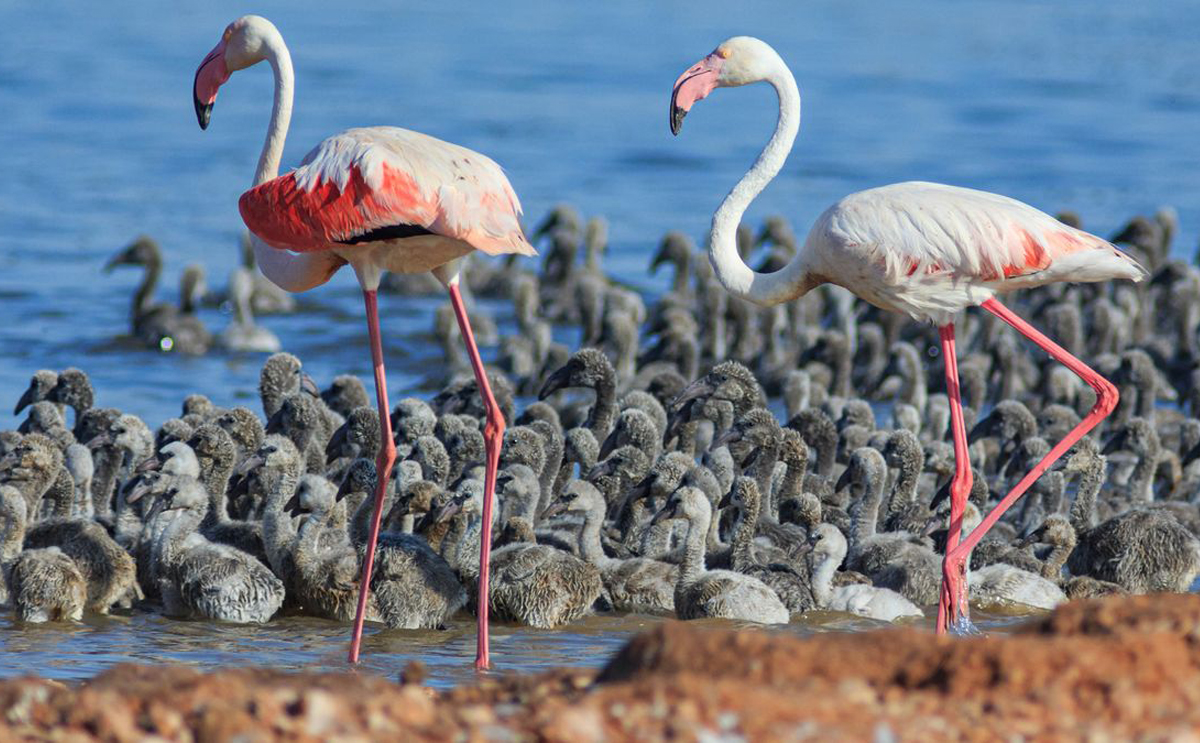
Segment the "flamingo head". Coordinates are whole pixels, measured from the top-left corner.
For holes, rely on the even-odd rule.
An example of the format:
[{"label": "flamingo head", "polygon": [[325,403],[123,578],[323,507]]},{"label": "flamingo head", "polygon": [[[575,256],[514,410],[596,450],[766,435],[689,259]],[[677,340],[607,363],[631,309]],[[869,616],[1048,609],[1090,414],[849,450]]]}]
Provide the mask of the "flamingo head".
[{"label": "flamingo head", "polygon": [[218,90],[229,78],[232,72],[249,67],[267,58],[270,39],[279,36],[279,32],[269,20],[256,15],[248,15],[235,20],[225,28],[221,39],[202,61],[195,74],[193,91],[195,111],[201,129],[207,128]]},{"label": "flamingo head", "polygon": [[782,61],[776,52],[766,43],[753,37],[739,36],[724,41],[712,52],[680,75],[673,88],[670,111],[670,127],[673,134],[677,135],[681,129],[683,120],[695,102],[704,98],[717,87],[733,87],[769,79]]}]

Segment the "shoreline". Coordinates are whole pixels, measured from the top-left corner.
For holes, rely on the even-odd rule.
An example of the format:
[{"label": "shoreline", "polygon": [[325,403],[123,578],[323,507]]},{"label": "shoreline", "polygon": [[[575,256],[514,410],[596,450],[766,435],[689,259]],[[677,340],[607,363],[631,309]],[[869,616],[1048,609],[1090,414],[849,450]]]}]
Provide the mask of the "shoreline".
[{"label": "shoreline", "polygon": [[771,632],[698,628],[671,621],[634,637],[600,669],[561,669],[533,674],[499,673],[443,692],[424,687],[421,664],[409,664],[395,681],[367,673],[294,673],[251,667],[204,673],[179,665],[120,665],[76,686],[32,677],[0,681],[0,738],[48,740],[228,740],[239,736],[253,740],[407,739],[612,740],[661,738],[744,740],[790,739],[989,740],[1001,737],[1193,738],[1200,724],[1200,595],[1163,594],[1076,602],[1027,623],[1011,634],[972,638],[939,638],[927,632],[902,628],[798,638]]}]

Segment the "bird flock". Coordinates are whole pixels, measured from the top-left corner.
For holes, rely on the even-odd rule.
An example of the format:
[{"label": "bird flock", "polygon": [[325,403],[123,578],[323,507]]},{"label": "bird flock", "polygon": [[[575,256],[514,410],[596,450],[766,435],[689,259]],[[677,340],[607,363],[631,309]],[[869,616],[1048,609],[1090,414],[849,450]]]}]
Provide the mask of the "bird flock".
[{"label": "bird flock", "polygon": [[[282,609],[353,622],[349,659],[357,661],[364,620],[397,628],[438,627],[464,606],[477,614],[477,668],[489,668],[488,617],[553,628],[595,610],[785,623],[796,614],[825,609],[891,622],[937,607],[937,631],[971,631],[969,603],[1038,611],[1078,595],[1188,589],[1200,568],[1196,498],[1200,436],[1197,414],[1197,272],[1169,255],[1174,213],[1136,220],[1111,242],[1006,196],[933,183],[903,182],[846,195],[819,215],[802,243],[778,217],[755,236],[741,224],[746,208],[781,170],[799,134],[800,92],[794,76],[774,48],[754,37],[731,37],[678,77],[670,97],[670,130],[677,135],[693,106],[717,89],[767,82],[779,97],[777,126],[757,159],[715,210],[704,263],[685,234],[667,233],[650,267],[673,266],[672,289],[651,304],[604,273],[605,223],[560,206],[527,238],[517,195],[498,164],[480,153],[396,126],[350,129],[323,139],[291,172],[278,172],[295,100],[291,55],[277,27],[257,15],[232,21],[197,69],[191,88],[198,125],[207,129],[219,90],[234,73],[268,61],[275,90],[262,153],[238,209],[250,232],[245,263],[229,282],[235,323],[218,339],[231,349],[274,351],[278,343],[251,320],[256,299],[318,287],[348,264],[362,287],[376,392],[375,408],[358,378],[344,375],[320,391],[293,355],[277,352],[262,366],[262,415],[193,396],[155,433],[135,417],[93,406],[92,387],[81,370],[38,371],[16,409],[31,408],[22,428],[3,437],[5,590],[18,616],[33,622],[152,600],[168,615],[262,623]],[[434,323],[451,374],[436,397],[389,403],[377,293],[432,288],[450,296]],[[152,301],[162,261],[153,241],[142,237],[108,264],[145,267],[131,310],[131,334],[151,348],[201,353],[215,341],[193,313],[202,277],[185,270],[179,309]],[[519,335],[501,338],[495,365],[484,364],[466,306],[472,294],[512,300]],[[1049,354],[1050,363],[1022,351],[1006,325]],[[554,340],[561,326],[578,327],[578,351]],[[541,272],[520,266],[545,242]],[[479,253],[505,257],[498,267],[478,264]],[[1044,318],[1049,336],[1021,317]],[[771,251],[751,267],[759,243]]]},{"label": "bird flock", "polygon": [[[531,234],[545,248],[540,270],[473,261],[463,279],[472,294],[511,301],[518,332],[501,337],[487,375],[507,421],[498,468],[488,607],[502,621],[553,629],[597,611],[782,623],[819,609],[887,621],[918,617],[938,602],[954,459],[936,329],[853,301],[840,287],[822,287],[800,302],[763,308],[728,296],[688,237],[674,231],[662,237],[649,267],[670,270],[669,289],[650,303],[603,272],[605,222],[560,205]],[[83,613],[149,609],[174,617],[264,623],[281,611],[352,621],[375,493],[380,420],[360,378],[344,374],[320,390],[290,353],[266,359],[260,376],[261,411],[220,407],[196,394],[155,431],[136,416],[96,405],[90,378],[79,369],[37,371],[15,409],[26,415],[18,430],[0,433],[0,526],[5,604],[25,622],[79,620]],[[1165,210],[1152,219],[1136,218],[1115,238],[1153,273],[1144,285],[1055,285],[1022,293],[1019,307],[1045,318],[1049,332],[1071,351],[1088,355],[1122,392],[1114,414],[1038,482],[970,554],[970,603],[1015,612],[1048,609],[1072,597],[1187,590],[1200,571],[1200,315],[1200,269],[1169,256],[1175,219]],[[446,385],[430,399],[404,398],[390,412],[398,461],[389,480],[365,618],[392,628],[439,628],[459,611],[476,611],[484,489],[484,413],[470,366],[457,352],[452,322],[433,323],[448,352]],[[959,333],[960,377],[974,479],[963,527],[966,534],[1017,478],[1092,406],[1094,394],[1075,377],[1023,350],[997,320],[969,314]],[[739,229],[738,247],[765,272],[786,262],[798,247],[786,220],[773,216],[758,231]],[[398,281],[384,291],[438,291],[438,285]],[[576,352],[553,339],[574,332],[582,339]],[[1002,401],[988,407],[987,388],[1000,388]]]},{"label": "bird flock", "polygon": [[[256,270],[248,235],[242,242],[242,263],[230,274],[227,291],[223,295],[208,292],[203,265],[195,263],[187,265],[180,275],[179,306],[155,301],[155,292],[162,273],[162,249],[152,237],[141,235],[110,259],[103,269],[107,273],[120,266],[142,267],[143,276],[133,296],[130,309],[130,340],[149,349],[192,355],[204,354],[216,346],[232,352],[273,352],[281,350],[282,346],[277,336],[267,328],[255,323],[254,314],[290,312],[295,309],[295,299],[270,282]],[[214,336],[195,312],[204,301],[229,304],[233,317],[225,329]]]}]

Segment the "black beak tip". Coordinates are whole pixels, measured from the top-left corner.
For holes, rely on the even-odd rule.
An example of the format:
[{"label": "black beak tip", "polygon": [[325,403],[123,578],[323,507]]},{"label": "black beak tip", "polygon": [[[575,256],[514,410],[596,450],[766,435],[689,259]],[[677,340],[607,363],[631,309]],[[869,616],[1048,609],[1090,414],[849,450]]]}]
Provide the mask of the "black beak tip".
[{"label": "black beak tip", "polygon": [[198,98],[194,98],[194,105],[199,126],[203,130],[207,129],[211,118],[211,114],[213,106],[212,104],[203,104]]},{"label": "black beak tip", "polygon": [[556,392],[563,388],[563,384],[564,378],[556,373],[548,377],[542,386],[538,393],[538,399],[543,401]]},{"label": "black beak tip", "polygon": [[315,398],[320,398],[320,390],[311,376],[301,371],[301,390],[308,393]]},{"label": "black beak tip", "polygon": [[949,494],[950,492],[949,483],[937,491],[930,502],[930,508],[935,508],[937,507],[949,499]]},{"label": "black beak tip", "polygon": [[839,492],[846,488],[851,483],[851,477],[844,471],[842,475],[837,481],[834,487],[834,492]]},{"label": "black beak tip", "polygon": [[670,120],[670,129],[672,134],[677,136],[682,128],[682,123],[688,112],[672,104]]}]

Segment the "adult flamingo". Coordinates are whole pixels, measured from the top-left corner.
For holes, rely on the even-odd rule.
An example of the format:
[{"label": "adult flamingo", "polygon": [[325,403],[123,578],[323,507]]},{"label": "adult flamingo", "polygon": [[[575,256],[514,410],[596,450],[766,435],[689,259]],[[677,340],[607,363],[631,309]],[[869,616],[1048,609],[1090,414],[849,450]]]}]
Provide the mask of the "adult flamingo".
[{"label": "adult flamingo", "polygon": [[275,25],[260,16],[247,15],[226,26],[221,39],[199,66],[194,81],[194,104],[200,128],[207,128],[218,89],[233,72],[267,60],[274,73],[274,104],[252,187],[239,198],[240,215],[252,233],[254,251],[261,271],[281,288],[298,293],[324,283],[344,264],[352,265],[364,294],[381,429],[374,509],[349,655],[351,663],[358,660],[366,601],[380,524],[381,506],[396,454],[391,430],[377,308],[377,291],[383,270],[408,273],[431,271],[447,288],[487,414],[484,431],[486,461],[478,609],[476,669],[488,668],[488,570],[493,492],[505,422],[492,393],[459,291],[460,259],[477,249],[488,254],[536,254],[521,231],[519,200],[497,164],[474,151],[412,131],[391,127],[355,128],[330,137],[311,150],[297,169],[279,177],[278,170],[292,109],[293,69],[289,52]]},{"label": "adult flamingo", "polygon": [[[780,102],[777,129],[753,166],[727,195],[713,216],[709,256],[717,276],[730,294],[765,306],[793,300],[824,283],[840,284],[871,304],[939,325],[951,411],[956,470],[951,489],[951,520],[936,630],[970,629],[964,568],[970,551],[994,524],[1050,465],[1113,410],[1119,397],[1115,386],[999,303],[995,293],[1056,282],[1093,282],[1119,278],[1142,281],[1146,270],[1105,240],[1065,225],[1026,204],[996,194],[938,184],[918,182],[900,183],[851,194],[827,209],[815,222],[802,249],[781,272],[757,274],[740,259],[734,233],[747,206],[780,170],[799,131],[800,95],[793,75],[778,54],[765,42],[751,37],[733,37],[682,74],[674,84],[669,125],[675,135],[692,105],[715,89],[766,81],[775,88]],[[1096,391],[1097,401],[1090,413],[1023,478],[961,543],[961,520],[972,482],[959,389],[954,328],[955,313],[979,305],[1015,328],[1079,376]]]}]

